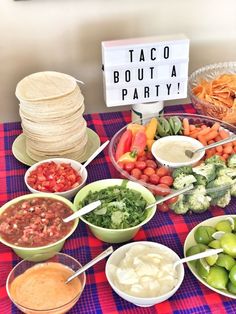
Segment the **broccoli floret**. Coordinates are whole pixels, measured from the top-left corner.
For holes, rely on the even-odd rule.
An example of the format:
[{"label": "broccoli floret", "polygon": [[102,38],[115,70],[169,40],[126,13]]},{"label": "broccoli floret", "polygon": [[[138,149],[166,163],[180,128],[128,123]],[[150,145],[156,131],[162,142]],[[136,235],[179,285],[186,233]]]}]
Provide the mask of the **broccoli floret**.
[{"label": "broccoli floret", "polygon": [[180,196],[179,194],[178,200],[174,203],[170,205],[170,208],[177,214],[183,214],[187,213],[187,212],[189,209],[186,202],[185,197],[182,193]]},{"label": "broccoli floret", "polygon": [[210,182],[207,186],[207,194],[213,199],[223,197],[231,188],[234,182],[231,178],[225,175],[223,176],[221,176]]},{"label": "broccoli floret", "polygon": [[206,196],[206,190],[205,186],[201,185],[199,185],[194,190],[193,189],[191,194],[187,196],[187,204],[190,210],[191,209],[193,212],[198,213],[199,213],[207,210],[210,206],[211,196],[210,198],[207,194]]},{"label": "broccoli floret", "polygon": [[194,176],[192,175],[188,175],[181,173],[183,174],[178,175],[175,179],[173,183],[173,187],[176,189],[183,189],[183,188],[188,186],[195,182],[196,182],[196,180]]},{"label": "broccoli floret", "polygon": [[214,200],[213,198],[211,204],[214,205],[216,205],[220,207],[224,208],[230,203],[231,199],[231,195],[230,191],[227,191],[223,196],[215,198]]},{"label": "broccoli floret", "polygon": [[220,156],[216,155],[215,155],[211,157],[206,159],[205,162],[205,164],[212,164],[216,166],[221,166],[219,165],[223,166],[222,165],[224,166],[225,165],[225,161],[220,158]]},{"label": "broccoli floret", "polygon": [[224,167],[226,168],[221,168],[217,171],[217,175],[219,176],[223,176],[225,175],[231,178],[236,178],[236,168],[230,168]]},{"label": "broccoli floret", "polygon": [[174,179],[181,174],[192,174],[192,167],[190,166],[184,166],[182,167],[177,168],[172,172],[172,176]]},{"label": "broccoli floret", "polygon": [[209,182],[215,179],[216,175],[215,166],[214,164],[200,164],[202,165],[193,168],[193,172],[196,174],[204,176],[206,178],[207,182]]},{"label": "broccoli floret", "polygon": [[200,185],[206,186],[207,184],[207,180],[204,176],[196,174],[195,173],[196,183],[195,183],[197,186]]},{"label": "broccoli floret", "polygon": [[236,179],[235,181],[234,179],[233,184],[230,191],[232,197],[233,195],[235,198],[236,194]]},{"label": "broccoli floret", "polygon": [[231,168],[236,168],[236,154],[232,154],[227,160],[227,166]]}]

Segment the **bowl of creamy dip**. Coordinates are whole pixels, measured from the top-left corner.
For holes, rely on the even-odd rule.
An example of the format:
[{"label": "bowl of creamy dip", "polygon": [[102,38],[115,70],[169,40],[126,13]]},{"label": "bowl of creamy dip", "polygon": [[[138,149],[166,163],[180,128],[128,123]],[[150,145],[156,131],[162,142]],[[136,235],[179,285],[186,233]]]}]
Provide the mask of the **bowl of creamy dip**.
[{"label": "bowl of creamy dip", "polygon": [[205,151],[194,154],[192,158],[188,157],[185,153],[185,150],[195,150],[203,147],[203,144],[199,141],[193,138],[187,136],[177,135],[169,136],[160,138],[153,143],[151,151],[153,155],[159,163],[163,165],[171,168],[175,168],[183,166],[191,165],[195,165],[198,161],[202,159],[205,153]]},{"label": "bowl of creamy dip", "polygon": [[43,262],[35,262],[27,260],[23,260],[14,267],[9,274],[6,283],[6,289],[9,297],[16,307],[24,313],[31,314],[47,314],[51,313],[56,314],[60,314],[68,312],[76,303],[79,299],[85,286],[86,278],[85,272],[66,284],[66,279],[83,266],[78,261],[67,254],[59,253],[53,257]]},{"label": "bowl of creamy dip", "polygon": [[149,307],[162,302],[170,298],[179,289],[184,277],[184,268],[182,264],[174,268],[174,262],[180,259],[178,255],[172,250],[166,246],[155,242],[143,241],[133,242],[122,246],[113,252],[107,261],[105,270],[108,281],[113,290],[122,298],[140,307]]}]

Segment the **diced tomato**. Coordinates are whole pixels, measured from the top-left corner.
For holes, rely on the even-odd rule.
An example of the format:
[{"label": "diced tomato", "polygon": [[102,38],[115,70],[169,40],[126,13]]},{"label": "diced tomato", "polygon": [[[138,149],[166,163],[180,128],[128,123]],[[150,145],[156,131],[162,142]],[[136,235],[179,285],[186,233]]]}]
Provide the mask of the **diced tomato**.
[{"label": "diced tomato", "polygon": [[53,162],[46,162],[38,166],[35,170],[31,171],[27,179],[27,183],[34,189],[39,191],[48,192],[62,192],[67,191],[79,185],[81,181],[81,177],[79,173],[68,163],[60,163],[58,164],[52,161]]}]

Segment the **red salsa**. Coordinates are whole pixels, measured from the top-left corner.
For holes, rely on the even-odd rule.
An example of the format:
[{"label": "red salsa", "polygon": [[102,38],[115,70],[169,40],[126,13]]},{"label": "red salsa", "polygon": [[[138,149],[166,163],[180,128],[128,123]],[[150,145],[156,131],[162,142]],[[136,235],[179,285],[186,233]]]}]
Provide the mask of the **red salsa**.
[{"label": "red salsa", "polygon": [[61,201],[50,198],[38,197],[23,200],[8,207],[0,216],[0,236],[6,241],[14,245],[24,247],[36,247],[48,245],[54,243],[62,238],[69,233],[74,223],[73,221],[67,223],[63,223],[62,219],[72,214],[73,212],[71,208]]},{"label": "red salsa", "polygon": [[43,192],[60,192],[67,191],[76,187],[81,184],[81,177],[79,173],[68,163],[56,163],[52,161],[50,162],[46,162],[41,164],[34,170],[32,170],[27,178],[27,182],[29,186],[36,190]]}]

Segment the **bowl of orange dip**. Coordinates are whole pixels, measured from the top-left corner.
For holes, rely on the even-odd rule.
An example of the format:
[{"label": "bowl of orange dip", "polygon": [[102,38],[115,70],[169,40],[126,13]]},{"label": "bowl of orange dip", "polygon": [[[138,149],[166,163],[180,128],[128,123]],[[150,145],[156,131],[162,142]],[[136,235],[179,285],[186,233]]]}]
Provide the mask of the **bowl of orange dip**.
[{"label": "bowl of orange dip", "polygon": [[83,266],[78,261],[67,254],[59,253],[53,257],[43,262],[34,262],[26,260],[23,260],[14,267],[9,274],[6,283],[6,289],[9,297],[16,307],[24,313],[31,314],[60,314],[68,312],[76,303],[79,299],[85,286],[86,280],[85,272],[66,284],[66,279]]}]

